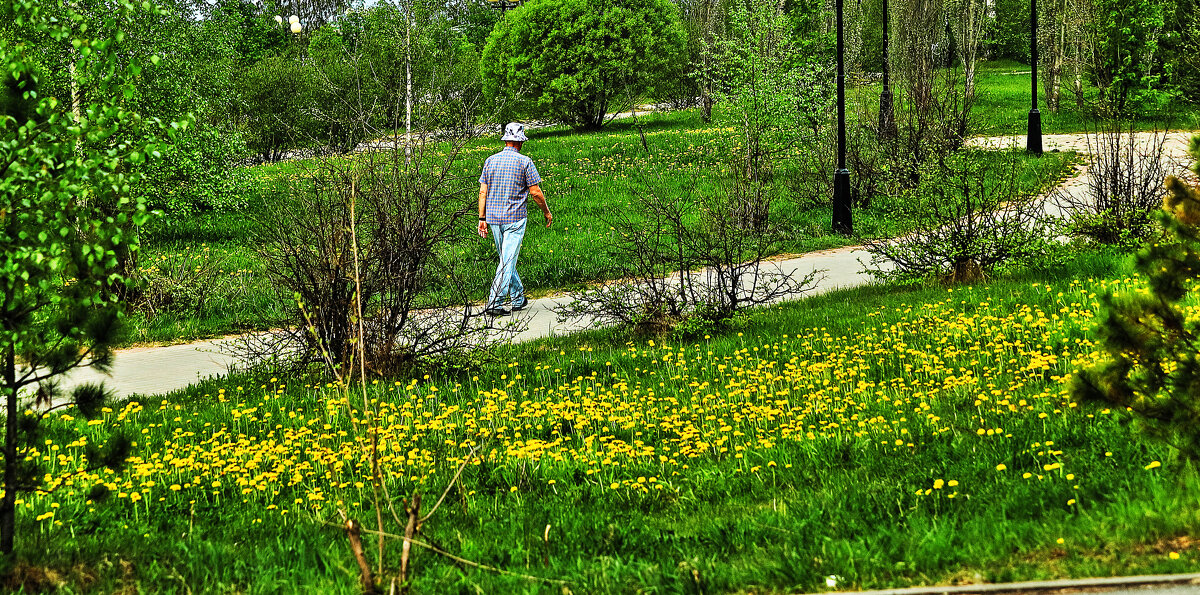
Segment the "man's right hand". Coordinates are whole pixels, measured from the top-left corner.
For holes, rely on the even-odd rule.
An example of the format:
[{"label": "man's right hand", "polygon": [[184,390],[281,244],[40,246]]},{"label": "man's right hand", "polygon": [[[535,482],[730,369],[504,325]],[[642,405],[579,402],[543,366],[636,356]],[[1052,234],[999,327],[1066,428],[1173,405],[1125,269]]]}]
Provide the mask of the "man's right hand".
[{"label": "man's right hand", "polygon": [[484,221],[478,221],[478,227],[477,231],[480,236],[486,238],[487,236],[488,224]]},{"label": "man's right hand", "polygon": [[547,228],[550,228],[552,223],[553,218],[551,212],[547,209],[544,213],[545,220]]}]

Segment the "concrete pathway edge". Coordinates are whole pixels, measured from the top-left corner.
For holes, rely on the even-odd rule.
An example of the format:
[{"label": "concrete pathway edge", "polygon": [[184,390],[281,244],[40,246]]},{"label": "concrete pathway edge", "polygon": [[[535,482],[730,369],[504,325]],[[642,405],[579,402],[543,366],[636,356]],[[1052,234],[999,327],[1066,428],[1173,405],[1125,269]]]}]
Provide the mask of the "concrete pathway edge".
[{"label": "concrete pathway edge", "polygon": [[1025,591],[1041,591],[1071,589],[1085,589],[1183,585],[1200,584],[1200,572],[1187,574],[1155,575],[1075,579],[1066,579],[1009,583],[993,583],[969,585],[935,586],[848,592],[844,591],[836,592],[840,595],[937,595],[1020,592]]}]

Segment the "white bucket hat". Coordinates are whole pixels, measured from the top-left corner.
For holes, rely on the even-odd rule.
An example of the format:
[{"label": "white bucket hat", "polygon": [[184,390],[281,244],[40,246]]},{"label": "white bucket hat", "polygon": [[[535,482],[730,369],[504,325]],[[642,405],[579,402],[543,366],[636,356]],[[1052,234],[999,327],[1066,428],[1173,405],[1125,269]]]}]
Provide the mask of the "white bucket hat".
[{"label": "white bucket hat", "polygon": [[504,135],[501,140],[504,141],[523,142],[529,140],[525,134],[525,125],[515,122],[513,122],[506,125]]}]

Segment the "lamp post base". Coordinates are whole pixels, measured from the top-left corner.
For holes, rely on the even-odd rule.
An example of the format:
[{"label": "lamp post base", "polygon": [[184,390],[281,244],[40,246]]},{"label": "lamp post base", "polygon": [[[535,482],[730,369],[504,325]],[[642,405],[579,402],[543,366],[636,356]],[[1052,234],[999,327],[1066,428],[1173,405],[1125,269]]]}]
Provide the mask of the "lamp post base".
[{"label": "lamp post base", "polygon": [[850,175],[847,169],[842,168],[835,171],[834,176],[834,195],[832,205],[833,209],[832,226],[835,233],[848,235],[853,233],[853,229],[850,190]]},{"label": "lamp post base", "polygon": [[1043,155],[1042,130],[1040,112],[1035,108],[1029,111],[1027,135],[1027,152],[1036,155]]}]

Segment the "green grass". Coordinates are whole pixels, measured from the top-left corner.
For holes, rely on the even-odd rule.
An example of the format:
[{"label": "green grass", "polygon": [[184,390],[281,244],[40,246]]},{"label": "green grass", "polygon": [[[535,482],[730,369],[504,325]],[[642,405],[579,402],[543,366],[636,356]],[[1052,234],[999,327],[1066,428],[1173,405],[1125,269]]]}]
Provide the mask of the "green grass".
[{"label": "green grass", "polygon": [[[979,116],[978,135],[1026,135],[1030,104],[1030,82],[1029,66],[1017,63],[988,63],[978,72],[980,93],[974,110]],[[1063,89],[1059,112],[1051,111],[1046,103],[1044,86],[1039,78],[1039,110],[1044,134],[1095,132],[1098,127],[1091,106],[1098,102],[1095,88],[1085,88],[1083,107],[1078,106],[1075,97],[1067,88]],[[1186,130],[1200,129],[1200,108],[1192,104],[1181,102],[1156,112],[1139,113],[1128,124],[1138,130],[1153,130],[1167,127]]]},{"label": "green grass", "polygon": [[[618,241],[613,219],[635,208],[634,196],[643,193],[668,194],[691,186],[698,177],[700,192],[713,192],[714,182],[730,173],[723,170],[721,155],[736,141],[730,131],[702,122],[695,110],[639,117],[651,151],[644,152],[634,121],[614,121],[598,133],[580,134],[560,128],[533,131],[523,150],[535,161],[544,180],[542,185],[555,216],[553,229],[546,229],[536,208],[531,205],[530,222],[518,268],[527,290],[535,296],[579,287],[593,281],[618,277],[624,272],[606,248]],[[252,213],[274,208],[290,185],[303,179],[312,161],[300,161],[254,167],[256,187],[251,189],[249,213],[209,213],[182,220],[160,220],[148,229],[147,262],[178,263],[205,249],[221,256],[220,267],[244,273],[247,284],[213,287],[208,307],[156,315],[138,313],[131,318],[130,342],[174,342],[273,326],[283,307],[272,293],[256,256]],[[779,187],[771,216],[784,229],[775,248],[778,253],[799,253],[859,243],[860,239],[832,233],[830,207],[799,204]],[[476,237],[470,216],[462,224],[458,271],[483,301],[496,265],[492,239]],[[868,208],[855,209],[855,230],[862,237],[893,237],[912,230],[914,223],[896,216],[896,197],[877,197]],[[1020,189],[1027,193],[1059,178],[1068,168],[1073,154],[1051,154],[1041,159],[1022,156]],[[495,139],[480,139],[467,144],[455,175],[461,176],[473,200],[474,182],[484,159],[499,148]]]},{"label": "green grass", "polygon": [[[979,136],[1026,135],[1029,111],[1031,107],[1031,77],[1029,65],[1011,61],[981,62],[976,75],[977,98],[972,113],[975,122],[973,132]],[[1044,84],[1039,77],[1038,95],[1043,134],[1079,133],[1098,130],[1093,106],[1098,102],[1097,91],[1085,82],[1084,106],[1078,106],[1074,95],[1067,87],[1063,88],[1059,112],[1051,111],[1046,103]],[[1200,107],[1183,101],[1167,106],[1161,111],[1139,113],[1127,124],[1138,130],[1155,130],[1168,126],[1172,129],[1193,130],[1200,129]],[[873,93],[855,94],[861,100],[866,100],[877,110],[878,104],[878,86],[874,86]]]},{"label": "green grass", "polygon": [[166,242],[144,248],[139,265],[140,273],[148,282],[147,292],[163,295],[170,303],[141,302],[129,316],[124,343],[131,344],[171,343],[270,328],[281,316],[281,302],[276,298],[259,260],[248,242],[240,239],[212,242]]},{"label": "green grass", "polygon": [[[573,593],[760,593],[822,590],[827,575],[841,576],[839,588],[878,588],[941,583],[1200,570],[1200,554],[1187,539],[1200,525],[1200,478],[1160,445],[1143,439],[1110,412],[1076,404],[1063,389],[1071,372],[1092,359],[1091,331],[1098,294],[1140,287],[1127,257],[1112,252],[1079,254],[1015,276],[969,287],[859,288],[757,311],[732,332],[681,343],[632,341],[618,331],[599,331],[502,348],[485,368],[367,386],[382,408],[382,462],[393,498],[423,493],[427,511],[471,443],[481,449],[482,464],[472,465],[419,536],[469,560],[515,572],[567,582]],[[134,460],[121,475],[80,475],[53,495],[22,499],[20,556],[34,565],[87,576],[89,590],[176,592],[356,592],[356,570],[343,531],[322,524],[342,508],[369,526],[373,524],[365,459],[350,416],[362,427],[361,394],[325,386],[321,379],[241,376],[114,408],[97,427],[69,417],[53,420],[42,465],[54,477],[78,464],[79,438],[124,429],[138,434]],[[562,593],[561,587],[462,566],[417,547],[412,560],[413,592]],[[109,503],[84,503],[76,494],[101,480],[117,491]],[[399,563],[399,543],[389,543],[385,565],[394,573]],[[387,514],[388,531],[403,531]]]}]

